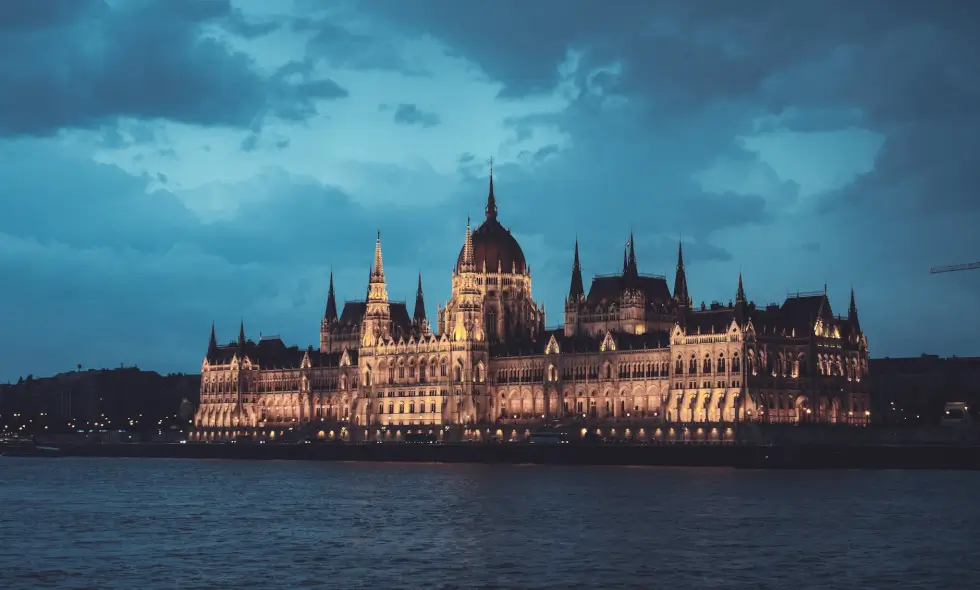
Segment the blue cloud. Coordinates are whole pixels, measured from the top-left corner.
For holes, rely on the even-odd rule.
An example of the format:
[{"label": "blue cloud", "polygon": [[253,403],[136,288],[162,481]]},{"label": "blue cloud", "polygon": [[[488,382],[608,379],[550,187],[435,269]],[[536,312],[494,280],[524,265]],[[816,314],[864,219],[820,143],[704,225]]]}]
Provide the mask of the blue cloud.
[{"label": "blue cloud", "polygon": [[398,104],[394,114],[394,122],[407,125],[417,125],[426,128],[433,127],[441,123],[440,117],[436,114],[423,111],[413,104],[403,104]]},{"label": "blue cloud", "polygon": [[[334,268],[341,298],[362,297],[376,230],[382,231],[392,296],[411,298],[421,268],[431,313],[446,295],[467,216],[480,219],[486,192],[485,154],[497,157],[494,174],[501,219],[519,238],[534,273],[535,296],[548,304],[550,323],[559,323],[576,234],[586,275],[617,270],[629,231],[635,233],[641,271],[671,274],[682,235],[694,300],[730,299],[741,268],[749,296],[759,303],[827,285],[839,309],[853,283],[874,354],[977,353],[974,333],[980,274],[927,275],[932,265],[975,260],[980,244],[975,228],[979,110],[974,43],[980,32],[969,3],[748,3],[620,1],[615,12],[588,0],[360,2],[324,14],[321,2],[301,3],[288,14],[260,13],[261,2],[239,11],[228,2],[0,2],[0,227],[0,272],[17,288],[0,290],[0,307],[19,310],[0,332],[0,347],[11,375],[131,362],[164,370],[195,370],[212,318],[226,340],[244,315],[249,332],[276,332],[302,345],[314,341],[328,274]],[[375,109],[393,95],[403,103]]]}]

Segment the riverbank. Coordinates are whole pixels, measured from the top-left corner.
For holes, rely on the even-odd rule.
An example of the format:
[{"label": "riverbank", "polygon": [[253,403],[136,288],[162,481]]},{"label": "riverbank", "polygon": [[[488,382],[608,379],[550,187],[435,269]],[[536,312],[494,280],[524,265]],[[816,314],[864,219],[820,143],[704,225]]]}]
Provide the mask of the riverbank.
[{"label": "riverbank", "polygon": [[721,467],[771,469],[940,469],[980,470],[980,446],[901,446],[791,445],[769,446],[741,445],[544,445],[522,444],[189,444],[140,443],[120,444],[64,445],[62,456],[154,458],[407,462],[476,463],[648,466]]}]

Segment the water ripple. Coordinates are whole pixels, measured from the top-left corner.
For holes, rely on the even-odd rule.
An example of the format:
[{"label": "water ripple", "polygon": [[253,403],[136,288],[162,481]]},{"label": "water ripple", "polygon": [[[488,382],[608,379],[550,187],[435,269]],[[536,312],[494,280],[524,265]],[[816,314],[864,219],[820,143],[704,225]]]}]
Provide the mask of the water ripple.
[{"label": "water ripple", "polygon": [[699,469],[668,469],[102,459],[3,459],[0,465],[0,587],[14,589],[351,588],[512,588],[545,589],[597,587],[770,588],[964,588],[979,573],[974,551],[980,508],[972,499],[980,485],[980,474],[959,472],[776,472]]}]

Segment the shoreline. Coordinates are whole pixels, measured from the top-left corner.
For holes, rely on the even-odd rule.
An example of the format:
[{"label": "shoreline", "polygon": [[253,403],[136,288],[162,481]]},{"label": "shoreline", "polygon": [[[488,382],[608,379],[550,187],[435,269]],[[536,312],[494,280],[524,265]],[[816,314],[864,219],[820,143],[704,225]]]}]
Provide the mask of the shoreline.
[{"label": "shoreline", "polygon": [[60,457],[73,457],[341,461],[386,462],[627,466],[721,467],[752,469],[889,469],[980,470],[980,445],[879,445],[875,446],[836,444],[804,445],[720,445],[698,444],[646,445],[573,445],[488,444],[257,444],[104,443],[61,446]]}]

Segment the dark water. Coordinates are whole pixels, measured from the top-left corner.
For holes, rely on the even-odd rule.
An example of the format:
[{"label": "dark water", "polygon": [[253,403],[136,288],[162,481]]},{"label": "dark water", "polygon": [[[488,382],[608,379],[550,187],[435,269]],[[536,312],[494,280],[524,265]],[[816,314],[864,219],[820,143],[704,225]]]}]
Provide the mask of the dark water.
[{"label": "dark water", "polygon": [[751,588],[968,588],[977,583],[980,530],[980,472],[762,472],[723,470],[214,461],[125,459],[0,459],[0,588],[181,588]]}]

